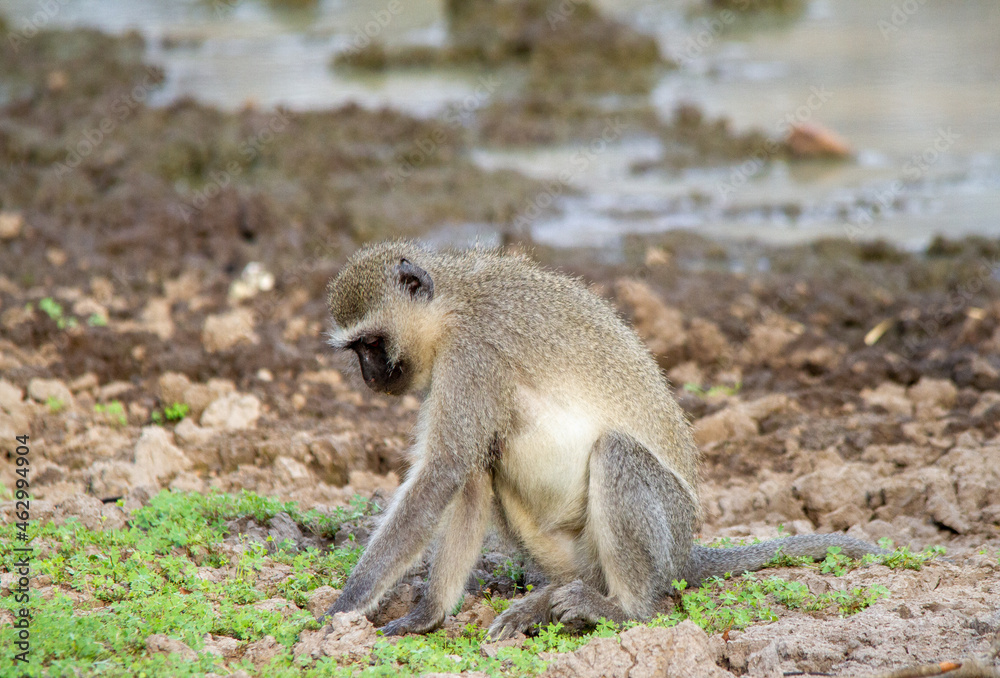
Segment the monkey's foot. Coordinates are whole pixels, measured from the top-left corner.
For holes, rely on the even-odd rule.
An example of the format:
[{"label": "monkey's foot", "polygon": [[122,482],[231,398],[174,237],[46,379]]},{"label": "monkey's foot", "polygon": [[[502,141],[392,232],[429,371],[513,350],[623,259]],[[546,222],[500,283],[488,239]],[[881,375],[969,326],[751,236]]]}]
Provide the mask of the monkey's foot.
[{"label": "monkey's foot", "polygon": [[519,600],[513,601],[508,609],[498,616],[488,630],[487,639],[492,642],[504,640],[511,638],[519,633],[525,632],[535,625],[547,624],[550,620],[550,597],[551,587],[546,587],[538,591],[534,592]]},{"label": "monkey's foot", "polygon": [[606,618],[619,623],[625,621],[627,616],[616,603],[580,580],[561,586],[551,594],[551,613],[553,619],[562,623],[568,631],[583,631],[594,627],[600,618]]},{"label": "monkey's foot", "polygon": [[405,616],[390,622],[380,629],[384,636],[412,634],[423,634],[437,629],[444,622],[444,615],[435,614],[417,608]]}]

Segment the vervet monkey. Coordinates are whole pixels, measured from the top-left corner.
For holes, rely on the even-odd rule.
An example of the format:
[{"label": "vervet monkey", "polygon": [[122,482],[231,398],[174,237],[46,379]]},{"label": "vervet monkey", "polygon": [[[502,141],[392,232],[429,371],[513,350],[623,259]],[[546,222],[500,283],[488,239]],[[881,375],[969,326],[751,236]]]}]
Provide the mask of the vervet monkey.
[{"label": "vervet monkey", "polygon": [[649,350],[608,304],[574,279],[544,269],[525,258],[484,250],[444,253],[400,241],[367,246],[355,253],[329,287],[329,305],[335,325],[331,346],[356,352],[364,382],[374,390],[391,394],[425,392],[415,431],[411,469],[329,614],[356,609],[369,613],[430,544],[433,548],[427,591],[411,612],[384,627],[385,634],[421,633],[437,628],[460,597],[480,551],[490,519],[532,557],[551,583],[513,603],[488,629],[491,639],[502,639],[552,620],[575,628],[594,624],[601,617],[617,622],[649,618],[675,579],[696,585],[707,577],[759,569],[780,550],[788,556],[824,557],[832,545],[853,558],[883,550],[842,534],[792,537],[723,550],[692,545],[699,524],[698,455],[690,427]]}]

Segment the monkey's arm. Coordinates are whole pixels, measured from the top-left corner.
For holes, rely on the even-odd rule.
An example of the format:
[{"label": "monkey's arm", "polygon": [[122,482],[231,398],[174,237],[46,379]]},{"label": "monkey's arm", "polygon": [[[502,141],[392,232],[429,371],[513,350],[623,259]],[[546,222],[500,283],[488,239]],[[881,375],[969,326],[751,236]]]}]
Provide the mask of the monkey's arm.
[{"label": "monkey's arm", "polygon": [[399,635],[407,633],[424,633],[438,627],[459,598],[467,580],[471,569],[479,555],[489,518],[492,495],[489,475],[485,472],[475,472],[449,507],[439,538],[434,548],[428,584],[423,596],[414,609],[405,616],[386,625],[383,630],[385,635]]},{"label": "monkey's arm", "polygon": [[783,555],[793,557],[808,556],[818,560],[825,558],[829,547],[840,547],[842,554],[854,558],[860,558],[868,554],[884,555],[890,552],[873,544],[841,534],[829,534],[792,536],[740,547],[726,548],[693,547],[683,573],[683,578],[689,586],[698,586],[704,579],[729,573],[738,574],[748,571],[757,571],[773,559],[779,550]]},{"label": "monkey's arm", "polygon": [[489,391],[462,376],[477,372],[463,368],[457,361],[436,377],[435,387],[450,396],[446,399],[436,397],[433,391],[423,405],[419,427],[423,432],[417,442],[418,458],[411,475],[398,491],[399,497],[394,501],[348,580],[341,596],[325,615],[357,609],[367,613],[374,609],[382,596],[399,579],[426,548],[436,534],[449,506],[474,475],[485,472],[489,444],[496,430],[495,417],[497,410]]},{"label": "monkey's arm", "polygon": [[356,609],[366,613],[375,608],[383,594],[394,585],[425,549],[435,533],[441,517],[465,480],[461,475],[444,470],[432,460],[425,459],[415,474],[400,487],[398,496],[375,532],[346,584],[340,597],[324,616]]}]

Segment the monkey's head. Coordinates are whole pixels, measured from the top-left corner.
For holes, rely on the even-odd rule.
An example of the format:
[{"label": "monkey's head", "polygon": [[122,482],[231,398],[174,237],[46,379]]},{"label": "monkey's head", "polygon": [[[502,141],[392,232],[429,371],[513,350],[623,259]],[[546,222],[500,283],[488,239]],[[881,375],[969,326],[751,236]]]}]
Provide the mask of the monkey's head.
[{"label": "monkey's head", "polygon": [[426,388],[430,381],[430,372],[441,329],[439,305],[436,301],[433,278],[426,268],[434,257],[432,252],[409,242],[389,242],[365,247],[354,254],[328,287],[328,304],[336,327],[329,340],[334,349],[355,351],[364,381],[372,390],[395,395]]}]

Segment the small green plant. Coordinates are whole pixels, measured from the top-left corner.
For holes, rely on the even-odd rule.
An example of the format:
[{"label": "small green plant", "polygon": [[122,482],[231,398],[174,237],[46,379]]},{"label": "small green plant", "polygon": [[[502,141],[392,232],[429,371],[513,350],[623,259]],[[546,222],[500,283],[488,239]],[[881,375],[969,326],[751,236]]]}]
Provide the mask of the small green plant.
[{"label": "small green plant", "polygon": [[65,403],[60,399],[55,396],[49,396],[46,401],[46,404],[50,412],[54,414],[59,412],[64,409]]},{"label": "small green plant", "polygon": [[495,597],[487,590],[483,590],[482,593],[485,603],[498,615],[505,611],[509,606],[511,601],[508,599],[500,597]]},{"label": "small green plant", "polygon": [[[915,553],[905,546],[898,548],[891,553],[883,556],[867,555],[862,559],[862,565],[874,562],[879,563],[894,569],[905,569],[920,570],[923,564],[945,554],[947,550],[942,546],[937,545],[926,548],[923,552]],[[891,542],[887,540],[880,540],[878,544],[884,548],[891,548]]]},{"label": "small green plant", "polygon": [[190,408],[187,404],[176,402],[164,409],[164,416],[169,421],[180,421],[189,414]]},{"label": "small green plant", "polygon": [[105,415],[121,426],[127,425],[127,417],[125,413],[124,407],[120,401],[115,400],[105,404],[94,404],[94,413]]},{"label": "small green plant", "polygon": [[75,318],[64,316],[63,307],[51,297],[46,297],[38,302],[38,307],[51,319],[56,322],[58,329],[65,329],[75,327],[77,323]]},{"label": "small green plant", "polygon": [[108,324],[104,317],[97,313],[92,313],[87,320],[87,324],[92,327],[104,327]]},{"label": "small green plant", "polygon": [[161,426],[167,421],[175,422],[181,420],[189,414],[190,410],[189,406],[184,403],[175,402],[172,405],[165,407],[163,411],[155,410],[150,415],[151,422],[156,425]]},{"label": "small green plant", "polygon": [[683,389],[685,391],[701,397],[711,397],[719,395],[733,396],[737,394],[741,389],[742,384],[739,382],[732,386],[718,385],[705,389],[698,384],[689,382],[684,384]]},{"label": "small green plant", "polygon": [[525,570],[522,564],[514,562],[511,558],[507,558],[505,562],[495,568],[493,574],[497,577],[505,576],[512,580],[515,586],[515,590],[522,588],[519,583],[523,582],[525,574]]},{"label": "small green plant", "polygon": [[820,571],[824,573],[831,573],[838,577],[843,576],[851,569],[853,569],[853,560],[846,556],[841,554],[841,548],[836,546],[830,546],[828,550],[826,558],[820,564]]}]

